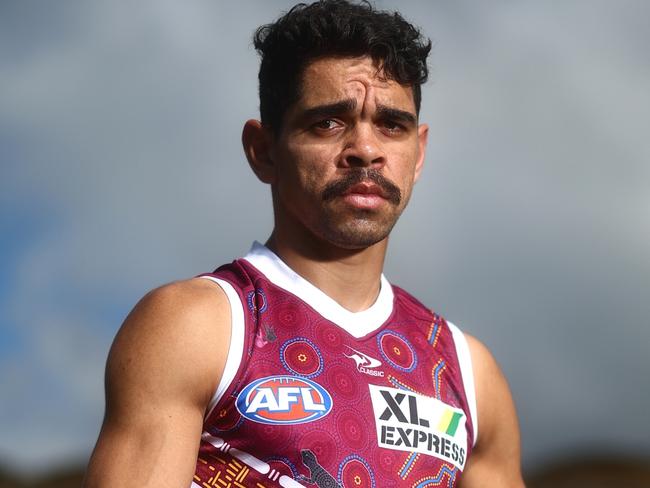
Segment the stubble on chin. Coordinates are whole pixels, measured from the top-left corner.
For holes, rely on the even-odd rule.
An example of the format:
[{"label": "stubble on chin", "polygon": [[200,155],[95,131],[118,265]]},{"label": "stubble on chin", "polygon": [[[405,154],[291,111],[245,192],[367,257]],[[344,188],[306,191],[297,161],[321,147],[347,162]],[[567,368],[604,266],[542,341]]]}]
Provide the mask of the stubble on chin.
[{"label": "stubble on chin", "polygon": [[395,224],[400,212],[393,213],[389,216],[385,215],[378,215],[376,212],[356,209],[351,211],[338,212],[334,209],[329,209],[316,224],[321,238],[342,249],[361,249],[369,247],[387,238]]}]

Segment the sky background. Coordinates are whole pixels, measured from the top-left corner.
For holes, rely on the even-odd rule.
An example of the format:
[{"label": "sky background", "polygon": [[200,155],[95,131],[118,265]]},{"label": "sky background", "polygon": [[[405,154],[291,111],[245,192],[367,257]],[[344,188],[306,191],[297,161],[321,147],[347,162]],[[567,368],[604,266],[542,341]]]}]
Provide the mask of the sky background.
[{"label": "sky background", "polygon": [[[650,114],[650,3],[643,1],[400,1],[400,11],[434,41],[430,81],[423,89],[422,120],[431,126],[426,168],[409,207],[392,236],[385,274],[491,348],[509,379],[521,419],[524,467],[530,469],[577,454],[617,453],[650,456],[650,140],[648,133]],[[202,273],[245,253],[254,239],[265,240],[271,229],[270,194],[248,168],[239,143],[244,120],[257,117],[257,57],[251,45],[251,33],[292,5],[283,1],[84,1],[42,2],[27,0],[0,3],[0,463],[29,474],[88,458],[103,416],[103,369],[110,342],[125,315],[146,291],[165,282]],[[380,1],[380,8],[395,8],[397,3]]]}]

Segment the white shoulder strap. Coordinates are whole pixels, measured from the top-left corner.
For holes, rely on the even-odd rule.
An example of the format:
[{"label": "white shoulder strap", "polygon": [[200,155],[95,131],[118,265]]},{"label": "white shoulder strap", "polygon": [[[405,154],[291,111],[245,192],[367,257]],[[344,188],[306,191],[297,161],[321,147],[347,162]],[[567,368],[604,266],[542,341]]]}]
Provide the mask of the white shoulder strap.
[{"label": "white shoulder strap", "polygon": [[245,330],[244,309],[238,294],[230,283],[224,280],[211,276],[201,276],[200,278],[208,279],[218,284],[224,291],[229,301],[231,312],[231,332],[230,343],[227,358],[221,379],[213,396],[208,405],[206,412],[206,417],[210,414],[234,379],[240,366],[243,355]]},{"label": "white shoulder strap", "polygon": [[460,366],[466,397],[470,411],[470,415],[474,433],[473,440],[475,446],[478,438],[478,421],[476,401],[475,384],[471,356],[466,337],[460,329],[451,322],[447,322],[452,333]]}]

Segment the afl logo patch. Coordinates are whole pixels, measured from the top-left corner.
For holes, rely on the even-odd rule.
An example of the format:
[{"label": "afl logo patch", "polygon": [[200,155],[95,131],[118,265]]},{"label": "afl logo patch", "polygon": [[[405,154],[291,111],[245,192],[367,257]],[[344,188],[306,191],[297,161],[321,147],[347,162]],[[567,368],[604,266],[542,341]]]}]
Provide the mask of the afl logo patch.
[{"label": "afl logo patch", "polygon": [[270,376],[256,380],[246,386],[239,394],[236,401],[236,408],[242,416],[255,422],[267,424],[299,424],[315,421],[325,416],[331,411],[333,403],[330,394],[319,384],[306,378],[285,375],[281,376]]}]

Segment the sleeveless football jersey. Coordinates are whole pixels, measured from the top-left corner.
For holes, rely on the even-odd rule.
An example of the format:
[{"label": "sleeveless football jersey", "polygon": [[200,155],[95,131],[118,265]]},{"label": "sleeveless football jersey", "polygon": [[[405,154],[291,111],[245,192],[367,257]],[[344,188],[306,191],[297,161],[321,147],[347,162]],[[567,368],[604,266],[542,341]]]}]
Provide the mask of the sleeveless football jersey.
[{"label": "sleeveless football jersey", "polygon": [[268,249],[257,242],[246,256],[205,276],[221,285],[231,304],[232,336],[224,374],[207,411],[192,487],[361,487],[456,487],[476,439],[476,408],[469,350],[461,332],[382,276],[379,297],[370,309],[355,313],[348,311],[288,267]]}]

